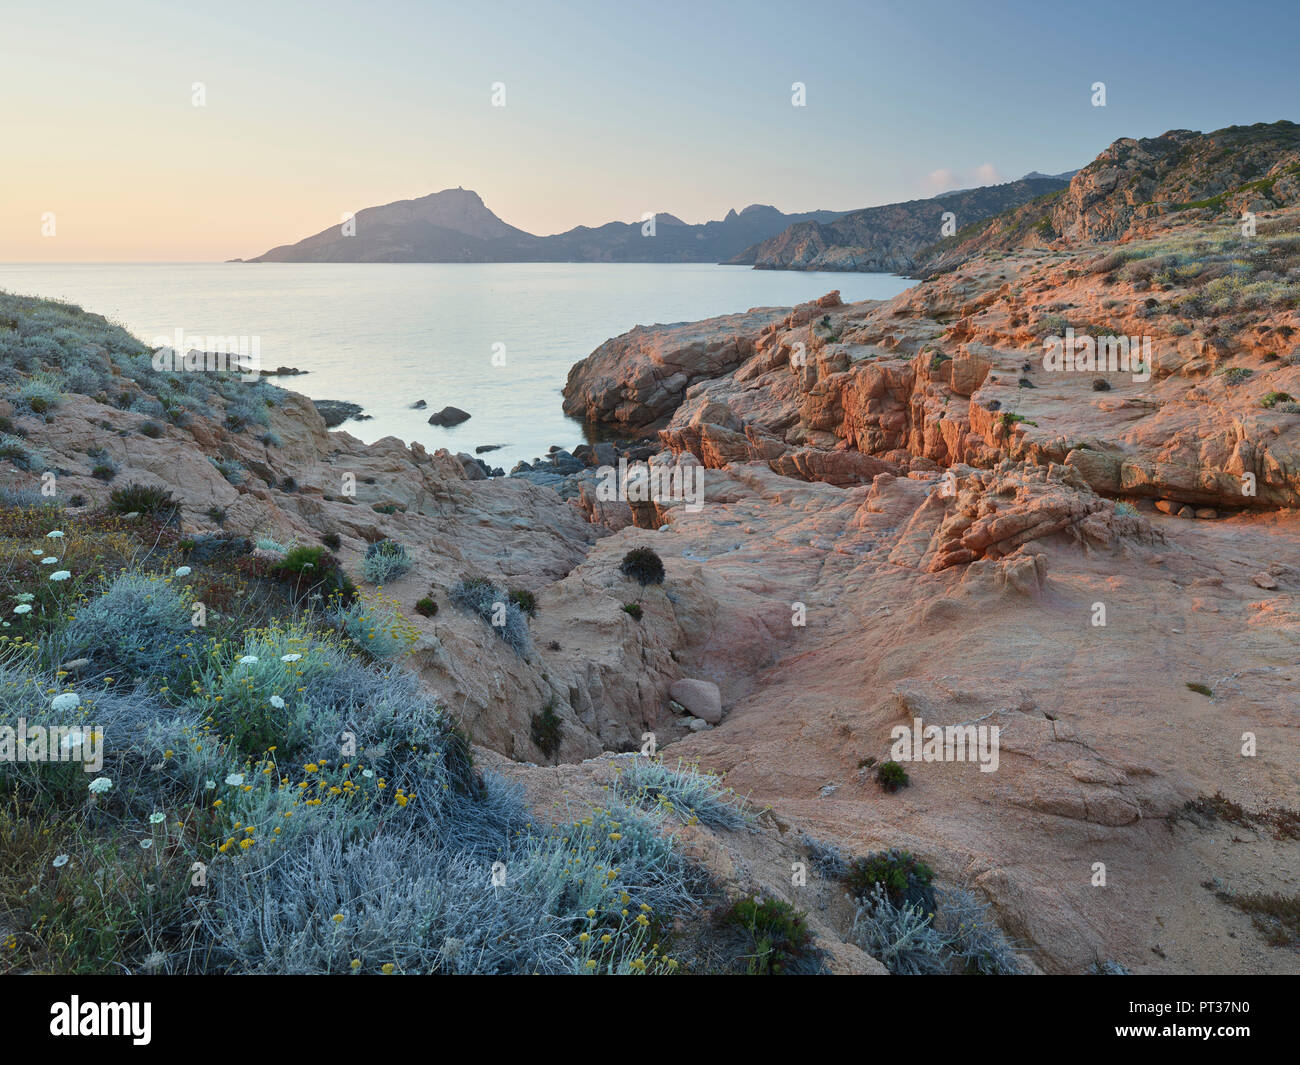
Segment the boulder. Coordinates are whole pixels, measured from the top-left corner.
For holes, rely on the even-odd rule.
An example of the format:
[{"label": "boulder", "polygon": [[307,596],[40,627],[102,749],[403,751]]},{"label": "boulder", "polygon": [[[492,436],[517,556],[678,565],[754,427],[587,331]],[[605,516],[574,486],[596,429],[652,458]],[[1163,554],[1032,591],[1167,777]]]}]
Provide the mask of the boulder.
[{"label": "boulder", "polygon": [[711,724],[718,724],[722,719],[723,711],[720,691],[717,685],[711,682],[697,679],[684,678],[673,682],[669,690],[670,698],[684,707],[693,716]]}]

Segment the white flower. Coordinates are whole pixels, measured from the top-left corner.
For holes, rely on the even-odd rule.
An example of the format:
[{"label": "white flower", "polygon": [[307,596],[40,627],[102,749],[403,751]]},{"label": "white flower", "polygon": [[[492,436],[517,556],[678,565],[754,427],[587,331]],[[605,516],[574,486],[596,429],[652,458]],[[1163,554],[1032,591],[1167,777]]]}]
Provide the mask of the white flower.
[{"label": "white flower", "polygon": [[368,769],[364,769],[362,772],[362,776],[367,779],[373,778],[374,774],[372,770]]},{"label": "white flower", "polygon": [[112,788],[113,784],[111,778],[102,776],[96,778],[89,783],[88,788],[91,793],[96,794],[101,794],[106,792]]},{"label": "white flower", "polygon": [[243,774],[231,773],[225,779],[225,784],[233,786],[238,786],[244,784],[244,778]]},{"label": "white flower", "polygon": [[152,839],[144,839],[140,841],[140,847],[143,849],[149,849],[152,847],[153,843]]},{"label": "white flower", "polygon": [[175,570],[175,576],[180,577],[184,577],[188,576],[192,573],[192,569],[187,566],[182,566]]},{"label": "white flower", "polygon": [[64,570],[60,570],[51,574],[49,580],[59,582],[68,580],[71,576],[70,571]]},{"label": "white flower", "polygon": [[60,560],[56,557],[51,555],[43,557],[40,561],[40,564],[45,565],[50,565],[55,564]]},{"label": "white flower", "polygon": [[60,868],[66,865],[69,860],[69,854],[60,854],[54,858],[52,863],[55,868]]},{"label": "white flower", "polygon": [[54,697],[51,703],[51,709],[58,713],[68,712],[77,708],[80,704],[80,697],[75,693],[67,692]]},{"label": "white flower", "polygon": [[19,605],[14,609],[14,613],[18,615],[29,613],[32,609],[31,605],[25,603]]},{"label": "white flower", "polygon": [[161,812],[152,812],[149,817],[149,824],[161,824],[165,819],[165,815]]},{"label": "white flower", "polygon": [[46,538],[55,539],[60,539],[64,537],[64,532],[60,530],[52,530],[46,534]]},{"label": "white flower", "polygon": [[37,548],[32,549],[32,554],[38,556],[44,554],[43,549]]},{"label": "white flower", "polygon": [[296,662],[302,658],[301,654],[294,653],[292,654],[288,654],[281,656],[281,661],[287,663]]},{"label": "white flower", "polygon": [[85,734],[79,731],[74,731],[65,736],[62,742],[62,747],[66,750],[71,750],[81,746],[86,739]]},{"label": "white flower", "polygon": [[20,603],[30,603],[35,597],[33,593],[24,592],[16,595],[13,598]]},{"label": "white flower", "polygon": [[259,660],[255,655],[245,655],[238,660],[239,664],[253,664],[258,662]]},{"label": "white flower", "polygon": [[272,695],[269,700],[272,707],[279,709],[283,709],[286,704],[283,698],[277,695]]},{"label": "white flower", "polygon": [[207,779],[204,784],[205,790],[211,790],[215,789],[216,785],[214,781],[210,779]]}]

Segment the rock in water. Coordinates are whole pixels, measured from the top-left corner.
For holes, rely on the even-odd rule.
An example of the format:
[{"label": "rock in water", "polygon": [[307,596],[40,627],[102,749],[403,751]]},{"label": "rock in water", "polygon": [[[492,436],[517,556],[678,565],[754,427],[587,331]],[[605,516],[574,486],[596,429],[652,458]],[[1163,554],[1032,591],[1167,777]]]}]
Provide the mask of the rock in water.
[{"label": "rock in water", "polygon": [[453,406],[447,406],[429,417],[427,424],[443,426],[452,426],[462,423],[472,416],[468,413]]}]

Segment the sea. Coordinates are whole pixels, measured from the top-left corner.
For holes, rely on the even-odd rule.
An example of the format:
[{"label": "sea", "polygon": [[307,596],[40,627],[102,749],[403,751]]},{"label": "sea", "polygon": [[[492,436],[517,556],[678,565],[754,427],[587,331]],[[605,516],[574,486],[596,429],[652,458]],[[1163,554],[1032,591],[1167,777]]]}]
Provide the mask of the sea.
[{"label": "sea", "polygon": [[[207,336],[256,338],[262,368],[293,367],[307,372],[275,382],[314,398],[360,403],[368,420],[349,420],[339,427],[370,443],[384,436],[472,453],[482,445],[501,445],[482,458],[508,471],[519,460],[531,461],[554,445],[571,449],[594,434],[561,411],[561,391],[571,366],[608,339],[636,326],[689,321],[766,306],[790,306],[838,289],[845,301],[891,298],[914,282],[890,274],[763,271],[710,264],[347,264],[141,263],[31,264],[0,264],[0,290],[69,301],[119,324],[148,344],[180,335],[186,347],[202,347]],[[471,414],[470,420],[451,428],[427,424],[429,415],[450,404]]]}]

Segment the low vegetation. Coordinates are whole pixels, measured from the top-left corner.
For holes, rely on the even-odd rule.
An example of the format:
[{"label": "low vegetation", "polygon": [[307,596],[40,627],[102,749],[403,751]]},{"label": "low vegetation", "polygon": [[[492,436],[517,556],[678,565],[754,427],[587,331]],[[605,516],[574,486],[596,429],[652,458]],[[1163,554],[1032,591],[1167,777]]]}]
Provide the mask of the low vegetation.
[{"label": "low vegetation", "polygon": [[12,562],[0,577],[0,720],[58,730],[60,759],[0,760],[0,969],[11,972],[118,973],[672,973],[663,928],[697,904],[700,879],[664,828],[670,809],[611,796],[606,805],[541,829],[516,787],[474,764],[466,735],[399,662],[406,642],[394,604],[378,595],[315,601],[267,568],[305,578],[328,561],[322,547],[291,546],[275,561],[253,555],[250,541],[213,535],[182,541],[161,505],[67,516],[56,506],[11,492],[0,509],[0,549]]}]

